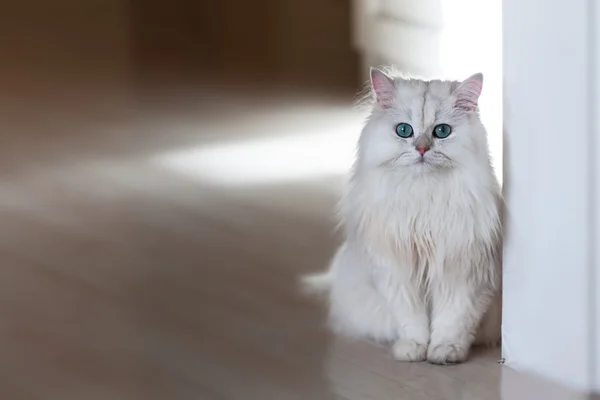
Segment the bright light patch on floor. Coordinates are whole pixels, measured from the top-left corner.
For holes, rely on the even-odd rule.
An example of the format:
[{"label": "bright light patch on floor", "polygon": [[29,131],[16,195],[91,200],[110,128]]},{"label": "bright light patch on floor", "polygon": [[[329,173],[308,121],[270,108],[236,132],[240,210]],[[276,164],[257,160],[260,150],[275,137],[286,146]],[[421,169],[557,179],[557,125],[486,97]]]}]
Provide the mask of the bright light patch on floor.
[{"label": "bright light patch on floor", "polygon": [[354,125],[350,127],[341,127],[339,130],[284,137],[271,137],[203,146],[162,155],[156,160],[160,165],[188,177],[219,185],[246,185],[283,183],[291,181],[317,179],[321,177],[342,174],[348,171],[353,161],[359,126]]}]

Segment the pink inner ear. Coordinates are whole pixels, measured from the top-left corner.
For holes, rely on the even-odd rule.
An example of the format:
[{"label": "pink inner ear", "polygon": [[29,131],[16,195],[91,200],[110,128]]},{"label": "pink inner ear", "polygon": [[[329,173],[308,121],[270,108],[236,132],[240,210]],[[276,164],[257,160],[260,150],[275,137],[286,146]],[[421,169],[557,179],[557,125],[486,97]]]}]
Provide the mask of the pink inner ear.
[{"label": "pink inner ear", "polygon": [[456,99],[455,106],[457,108],[469,111],[475,110],[478,104],[478,100],[481,94],[482,88],[483,78],[482,74],[475,74],[461,83],[455,92]]},{"label": "pink inner ear", "polygon": [[384,73],[377,69],[373,68],[371,71],[371,80],[373,88],[376,98],[377,102],[382,108],[387,109],[392,107],[395,94],[395,87],[393,79],[389,77]]}]

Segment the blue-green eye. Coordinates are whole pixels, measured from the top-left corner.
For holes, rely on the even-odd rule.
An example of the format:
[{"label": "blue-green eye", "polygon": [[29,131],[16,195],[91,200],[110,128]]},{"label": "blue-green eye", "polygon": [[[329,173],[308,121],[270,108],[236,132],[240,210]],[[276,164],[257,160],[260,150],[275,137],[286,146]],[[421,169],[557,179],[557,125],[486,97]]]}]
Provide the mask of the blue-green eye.
[{"label": "blue-green eye", "polygon": [[401,123],[396,126],[396,131],[397,135],[403,138],[408,138],[412,136],[413,134],[413,130],[412,126],[406,123]]},{"label": "blue-green eye", "polygon": [[446,138],[450,135],[452,131],[451,127],[447,124],[440,124],[435,127],[433,131],[433,136],[437,138],[442,138],[440,139]]}]

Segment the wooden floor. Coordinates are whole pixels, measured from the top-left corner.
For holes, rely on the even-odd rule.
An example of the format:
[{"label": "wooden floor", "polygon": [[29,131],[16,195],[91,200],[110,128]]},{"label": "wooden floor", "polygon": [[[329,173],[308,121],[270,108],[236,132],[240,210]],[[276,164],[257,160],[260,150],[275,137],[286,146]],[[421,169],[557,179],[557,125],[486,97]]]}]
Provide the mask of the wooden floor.
[{"label": "wooden floor", "polygon": [[342,171],[348,166],[362,117],[349,108],[349,99],[308,95],[236,93],[236,97],[207,89],[166,101],[145,102],[129,113],[109,102],[107,108],[63,108],[63,114],[48,111],[45,119],[23,117],[12,125],[21,129],[5,135],[0,152],[3,168],[0,184],[0,256],[4,265],[0,269],[0,397],[4,399],[111,399],[281,400],[292,399],[405,399],[576,399],[560,389],[524,377],[498,364],[498,351],[477,353],[464,365],[448,367],[394,362],[387,349],[334,337],[323,328],[324,311],[320,304],[298,295],[295,282],[300,274],[324,268],[338,241],[334,233],[333,208],[342,186]]}]

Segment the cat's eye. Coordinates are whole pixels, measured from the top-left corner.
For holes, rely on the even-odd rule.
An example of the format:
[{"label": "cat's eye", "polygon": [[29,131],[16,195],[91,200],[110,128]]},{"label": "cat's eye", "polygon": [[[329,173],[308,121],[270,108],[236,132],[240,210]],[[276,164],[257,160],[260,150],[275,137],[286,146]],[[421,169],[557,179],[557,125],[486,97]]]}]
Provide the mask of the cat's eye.
[{"label": "cat's eye", "polygon": [[396,134],[402,138],[408,138],[412,136],[413,136],[413,130],[412,126],[406,123],[401,123],[396,126]]},{"label": "cat's eye", "polygon": [[433,131],[433,136],[441,139],[446,138],[450,135],[452,131],[451,127],[447,124],[440,124],[436,126],[435,127]]}]

